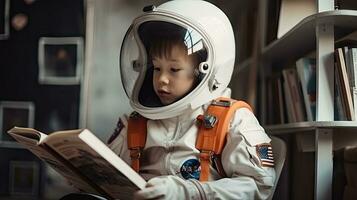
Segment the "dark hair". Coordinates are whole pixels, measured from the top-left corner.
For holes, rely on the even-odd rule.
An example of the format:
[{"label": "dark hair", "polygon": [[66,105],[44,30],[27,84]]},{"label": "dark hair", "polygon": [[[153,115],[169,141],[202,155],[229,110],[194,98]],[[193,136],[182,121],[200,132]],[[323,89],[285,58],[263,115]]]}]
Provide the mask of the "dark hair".
[{"label": "dark hair", "polygon": [[[153,57],[169,58],[171,57],[172,49],[175,46],[179,47],[182,51],[188,52],[188,49],[186,45],[182,39],[176,38],[160,38],[162,39],[153,40],[150,46],[149,53],[149,60],[153,60]],[[202,62],[206,61],[207,57],[207,55],[206,50],[200,50],[188,55],[188,56],[193,59],[193,62],[196,70],[195,71],[195,76],[198,76],[198,65]]]},{"label": "dark hair", "polygon": [[163,38],[159,39],[153,39],[153,41],[151,43],[149,51],[149,57],[152,59],[154,57],[170,58],[171,56],[171,51],[174,46],[176,46],[183,50],[187,52],[187,48],[182,39],[174,38]]}]

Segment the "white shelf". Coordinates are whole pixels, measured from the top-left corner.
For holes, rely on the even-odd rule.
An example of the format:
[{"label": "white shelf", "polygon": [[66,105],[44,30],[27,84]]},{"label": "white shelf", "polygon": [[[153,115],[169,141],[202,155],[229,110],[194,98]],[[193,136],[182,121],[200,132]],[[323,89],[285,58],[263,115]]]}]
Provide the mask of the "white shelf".
[{"label": "white shelf", "polygon": [[296,133],[300,131],[311,131],[315,130],[319,128],[340,129],[348,128],[349,130],[354,129],[356,130],[356,135],[357,133],[357,121],[315,121],[311,122],[301,122],[284,124],[274,125],[268,125],[264,127],[267,132],[268,133],[272,135],[287,134],[291,134]]},{"label": "white shelf", "polygon": [[289,61],[293,61],[301,57],[310,52],[316,48],[316,25],[324,23],[325,24],[333,24],[335,27],[335,39],[338,39],[357,29],[357,10],[336,10],[332,11],[321,12],[310,16],[305,18],[284,35],[280,38],[271,43],[262,49],[262,58],[264,62],[275,62],[279,64],[283,64]]}]

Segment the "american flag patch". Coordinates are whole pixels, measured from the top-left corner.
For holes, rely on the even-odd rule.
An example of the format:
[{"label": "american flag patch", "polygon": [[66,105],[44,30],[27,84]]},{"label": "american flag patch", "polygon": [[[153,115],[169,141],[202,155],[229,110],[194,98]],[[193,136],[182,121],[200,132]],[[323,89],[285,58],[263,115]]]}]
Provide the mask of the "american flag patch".
[{"label": "american flag patch", "polygon": [[260,159],[262,166],[269,167],[274,167],[274,158],[272,149],[271,144],[261,144],[256,146],[257,154]]}]

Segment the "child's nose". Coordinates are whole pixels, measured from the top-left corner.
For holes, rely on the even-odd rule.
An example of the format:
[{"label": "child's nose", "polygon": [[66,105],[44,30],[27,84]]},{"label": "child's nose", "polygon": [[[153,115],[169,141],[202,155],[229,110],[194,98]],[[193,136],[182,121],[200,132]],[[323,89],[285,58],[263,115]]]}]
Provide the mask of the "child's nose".
[{"label": "child's nose", "polygon": [[159,82],[162,84],[168,84],[169,82],[169,78],[167,74],[165,73],[161,73],[160,77],[159,78]]}]

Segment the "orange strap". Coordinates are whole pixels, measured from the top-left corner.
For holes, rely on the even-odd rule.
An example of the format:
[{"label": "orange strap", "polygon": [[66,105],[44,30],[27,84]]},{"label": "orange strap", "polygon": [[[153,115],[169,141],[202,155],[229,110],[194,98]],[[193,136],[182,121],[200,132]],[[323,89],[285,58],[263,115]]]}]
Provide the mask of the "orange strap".
[{"label": "orange strap", "polygon": [[225,98],[221,97],[213,101],[211,105],[208,108],[205,114],[197,117],[197,118],[200,123],[196,145],[196,148],[201,151],[200,156],[201,170],[200,177],[200,181],[207,181],[210,173],[209,168],[213,161],[216,165],[218,171],[223,177],[225,174],[220,162],[220,155],[222,151],[226,141],[226,136],[231,119],[236,110],[240,108],[247,108],[250,110],[252,110],[250,106],[246,103],[242,101],[237,101],[229,98]]},{"label": "orange strap", "polygon": [[147,126],[147,119],[143,117],[139,114],[135,112],[133,112],[130,116],[128,121],[127,140],[128,148],[130,151],[130,156],[132,161],[131,166],[136,172],[139,172],[140,164],[140,158],[142,150],[144,147],[146,142]]}]

